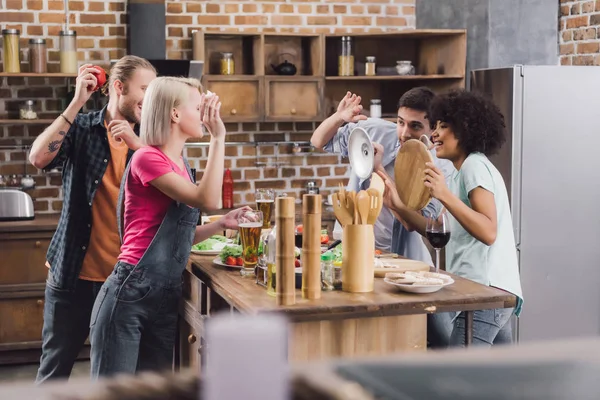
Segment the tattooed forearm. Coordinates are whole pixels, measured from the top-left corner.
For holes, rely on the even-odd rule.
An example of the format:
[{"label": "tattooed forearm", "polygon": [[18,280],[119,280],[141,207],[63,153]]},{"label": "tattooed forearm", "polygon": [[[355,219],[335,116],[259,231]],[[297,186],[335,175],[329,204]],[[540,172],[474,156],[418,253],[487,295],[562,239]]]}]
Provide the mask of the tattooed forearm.
[{"label": "tattooed forearm", "polygon": [[66,132],[64,131],[59,131],[59,135],[63,137],[62,139],[58,140],[51,141],[48,145],[48,150],[46,154],[50,154],[55,152],[59,150],[61,145],[64,140],[64,136],[65,136]]}]

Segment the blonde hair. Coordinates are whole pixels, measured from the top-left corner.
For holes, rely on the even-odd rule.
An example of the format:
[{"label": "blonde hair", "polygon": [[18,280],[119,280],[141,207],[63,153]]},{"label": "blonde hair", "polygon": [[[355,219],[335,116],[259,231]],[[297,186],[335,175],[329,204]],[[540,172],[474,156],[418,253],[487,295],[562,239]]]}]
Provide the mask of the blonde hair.
[{"label": "blonde hair", "polygon": [[141,116],[140,135],[142,142],[148,145],[159,146],[166,143],[170,135],[171,115],[173,108],[176,108],[187,100],[189,92],[186,88],[195,88],[202,92],[202,86],[199,80],[192,78],[164,77],[160,77],[153,80],[148,87],[145,94],[144,99]]},{"label": "blonde hair", "polygon": [[123,83],[123,93],[127,94],[128,87],[127,83],[131,78],[137,69],[146,69],[154,72],[155,76],[157,74],[156,70],[152,64],[146,59],[132,55],[127,55],[118,60],[111,68],[108,77],[107,81],[101,89],[102,93],[106,95],[109,95],[109,90],[117,79]]}]

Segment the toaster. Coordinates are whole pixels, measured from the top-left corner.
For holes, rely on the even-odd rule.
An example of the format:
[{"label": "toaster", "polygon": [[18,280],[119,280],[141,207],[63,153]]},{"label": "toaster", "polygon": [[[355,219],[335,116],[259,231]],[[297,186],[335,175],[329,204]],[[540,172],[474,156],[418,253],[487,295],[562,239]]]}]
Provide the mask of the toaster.
[{"label": "toaster", "polygon": [[20,190],[12,189],[2,189],[0,192],[0,221],[7,221],[30,220],[34,219],[34,210],[33,201],[30,195]]}]

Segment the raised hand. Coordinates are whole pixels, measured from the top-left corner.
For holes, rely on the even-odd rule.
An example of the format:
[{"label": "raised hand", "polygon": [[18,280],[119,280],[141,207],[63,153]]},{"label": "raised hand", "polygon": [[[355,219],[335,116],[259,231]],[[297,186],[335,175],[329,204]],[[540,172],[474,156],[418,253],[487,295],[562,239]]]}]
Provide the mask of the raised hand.
[{"label": "raised hand", "polygon": [[140,139],[134,132],[129,122],[124,120],[114,120],[109,123],[108,128],[108,132],[117,142],[124,141],[129,148],[134,151],[142,147],[142,143]]},{"label": "raised hand", "polygon": [[73,101],[78,103],[82,105],[86,103],[91,96],[97,84],[97,77],[92,73],[98,71],[94,68],[93,68],[92,64],[84,64],[79,68],[78,75],[76,79],[76,87],[74,96]]},{"label": "raised hand", "polygon": [[351,93],[352,92],[348,92],[345,96],[340,102],[336,112],[341,119],[346,122],[352,122],[356,123],[362,120],[366,120],[367,116],[360,114],[363,109],[362,105],[360,105],[361,97]]},{"label": "raised hand", "polygon": [[226,132],[225,127],[220,115],[221,102],[219,101],[219,97],[215,94],[211,94],[209,95],[205,95],[201,108],[202,118],[202,122],[210,134],[215,138],[224,138]]}]

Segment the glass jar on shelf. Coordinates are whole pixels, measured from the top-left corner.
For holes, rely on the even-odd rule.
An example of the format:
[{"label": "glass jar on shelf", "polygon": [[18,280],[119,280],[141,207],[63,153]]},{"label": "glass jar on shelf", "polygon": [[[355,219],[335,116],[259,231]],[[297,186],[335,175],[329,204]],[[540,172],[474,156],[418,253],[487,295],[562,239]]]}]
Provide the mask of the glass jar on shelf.
[{"label": "glass jar on shelf", "polygon": [[373,118],[381,118],[382,116],[381,100],[379,99],[372,99],[370,102],[370,117]]},{"label": "glass jar on shelf", "polygon": [[47,61],[46,44],[46,40],[41,38],[35,38],[29,40],[29,54],[30,72],[37,73],[47,73]]},{"label": "glass jar on shelf", "polygon": [[220,74],[223,75],[233,75],[235,70],[235,64],[233,56],[233,53],[227,52],[223,52],[222,55],[220,65]]},{"label": "glass jar on shelf", "polygon": [[4,72],[9,73],[20,73],[20,47],[19,43],[20,35],[20,31],[17,29],[2,29],[3,43],[3,51],[4,49],[3,62]]},{"label": "glass jar on shelf", "polygon": [[338,76],[354,76],[354,57],[352,47],[352,38],[349,36],[343,36],[341,39],[341,52],[338,59]]},{"label": "glass jar on shelf", "polygon": [[77,74],[78,70],[78,64],[76,40],[76,31],[70,30],[65,31],[60,31],[59,34],[60,58],[60,72],[67,74]]},{"label": "glass jar on shelf", "polygon": [[38,118],[37,114],[34,108],[34,104],[35,104],[33,100],[26,100],[21,106],[19,110],[19,113],[20,119],[27,120],[33,120]]},{"label": "glass jar on shelf", "polygon": [[365,70],[365,75],[368,76],[375,76],[376,74],[376,58],[373,56],[368,56],[366,57]]}]

